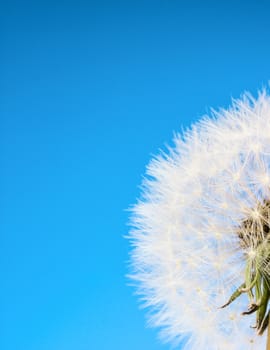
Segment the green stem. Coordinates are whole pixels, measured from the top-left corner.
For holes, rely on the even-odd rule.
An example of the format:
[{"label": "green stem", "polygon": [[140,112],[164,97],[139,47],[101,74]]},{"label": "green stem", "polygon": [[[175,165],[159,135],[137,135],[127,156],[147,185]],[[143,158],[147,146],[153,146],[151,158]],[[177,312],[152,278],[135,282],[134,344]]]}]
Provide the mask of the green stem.
[{"label": "green stem", "polygon": [[266,350],[270,350],[270,321],[268,324],[267,339],[267,341]]}]

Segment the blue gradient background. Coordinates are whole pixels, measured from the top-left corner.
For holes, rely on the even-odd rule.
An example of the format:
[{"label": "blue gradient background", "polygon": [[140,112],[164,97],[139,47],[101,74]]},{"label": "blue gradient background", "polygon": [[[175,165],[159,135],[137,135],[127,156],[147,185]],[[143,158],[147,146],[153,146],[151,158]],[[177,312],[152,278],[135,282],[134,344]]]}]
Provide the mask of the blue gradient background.
[{"label": "blue gradient background", "polygon": [[195,121],[212,107],[228,106],[232,97],[238,97],[246,89],[254,93],[263,86],[267,86],[270,75],[270,7],[268,1],[178,1],[174,0],[154,1],[26,1],[0,1],[0,26],[1,34],[0,75],[1,165],[0,182],[1,190],[0,299],[1,307],[0,330],[0,349],[7,350],[158,350],[171,348],[160,343],[156,331],[145,327],[145,312],[139,309],[137,299],[126,278],[129,244],[123,237],[127,232],[128,208],[139,197],[139,187],[145,168],[151,157],[167,144],[171,144],[173,133]]}]

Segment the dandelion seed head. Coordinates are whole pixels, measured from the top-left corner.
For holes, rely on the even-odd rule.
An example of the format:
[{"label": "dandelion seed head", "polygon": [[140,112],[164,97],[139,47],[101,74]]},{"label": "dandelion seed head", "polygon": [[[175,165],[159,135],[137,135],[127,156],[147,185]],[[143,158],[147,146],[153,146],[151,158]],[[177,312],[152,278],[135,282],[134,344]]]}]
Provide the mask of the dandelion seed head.
[{"label": "dandelion seed head", "polygon": [[240,285],[249,278],[258,284],[254,273],[258,270],[264,279],[270,278],[270,102],[270,97],[263,90],[256,99],[246,93],[240,100],[234,100],[231,108],[227,110],[214,111],[211,117],[205,117],[181,135],[175,137],[175,146],[169,149],[167,154],[162,154],[153,159],[147,168],[147,175],[144,181],[141,199],[132,209],[130,237],[133,247],[131,254],[132,277],[143,302],[149,311],[149,324],[160,328],[162,338],[175,344],[182,342],[181,348],[187,350],[203,349],[214,350],[265,349],[265,335],[257,336],[256,331],[250,327],[256,323],[256,314],[243,315],[243,311],[247,310],[249,301],[247,293],[243,293],[226,308],[220,308]]}]

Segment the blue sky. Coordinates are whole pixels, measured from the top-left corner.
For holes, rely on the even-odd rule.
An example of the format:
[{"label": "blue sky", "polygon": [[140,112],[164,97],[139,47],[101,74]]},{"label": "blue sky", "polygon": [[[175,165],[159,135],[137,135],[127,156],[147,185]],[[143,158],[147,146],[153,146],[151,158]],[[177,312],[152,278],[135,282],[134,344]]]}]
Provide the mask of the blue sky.
[{"label": "blue sky", "polygon": [[139,186],[147,164],[152,156],[171,143],[173,133],[195,121],[213,107],[228,106],[232,97],[237,97],[246,90],[256,93],[257,89],[267,85],[270,78],[270,30],[269,23],[270,9],[268,1],[184,1],[177,0],[148,1],[17,1],[0,2],[0,41],[1,45],[0,68],[1,173],[0,268],[1,275],[0,296],[0,348],[4,350],[137,350],[141,349],[154,350],[171,349],[158,341],[157,331],[145,327],[145,312],[139,309],[137,299],[126,278],[129,244],[123,237],[128,231],[128,208],[139,196]]}]

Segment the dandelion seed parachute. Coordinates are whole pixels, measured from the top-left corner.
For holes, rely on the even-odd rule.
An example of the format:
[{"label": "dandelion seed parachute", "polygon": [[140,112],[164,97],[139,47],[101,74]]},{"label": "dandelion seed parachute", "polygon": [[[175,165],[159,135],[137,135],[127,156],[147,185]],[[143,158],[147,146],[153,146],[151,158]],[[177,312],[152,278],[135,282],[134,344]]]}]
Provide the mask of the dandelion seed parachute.
[{"label": "dandelion seed parachute", "polygon": [[[264,90],[255,98],[247,94],[239,100],[234,100],[231,109],[214,112],[211,117],[205,117],[182,135],[175,137],[175,147],[152,160],[147,169],[147,176],[143,183],[143,191],[142,198],[132,209],[130,238],[133,246],[131,254],[132,278],[135,282],[146,307],[148,307],[150,325],[160,327],[163,339],[177,343],[182,342],[181,348],[187,350],[199,349],[216,350],[265,349],[265,334],[259,337],[252,327],[256,322],[256,315],[242,315],[247,308],[248,300],[246,293],[242,294],[226,308],[221,309],[235,290],[245,281],[245,270],[247,261],[255,261],[259,254],[257,248],[260,242],[270,240],[265,231],[253,231],[263,222],[269,226],[270,211],[266,205],[263,210],[268,212],[263,217],[259,209],[265,201],[270,199],[270,98]],[[246,218],[254,218],[250,222],[250,228],[238,233]],[[266,260],[263,273],[270,277],[268,262]]]}]

